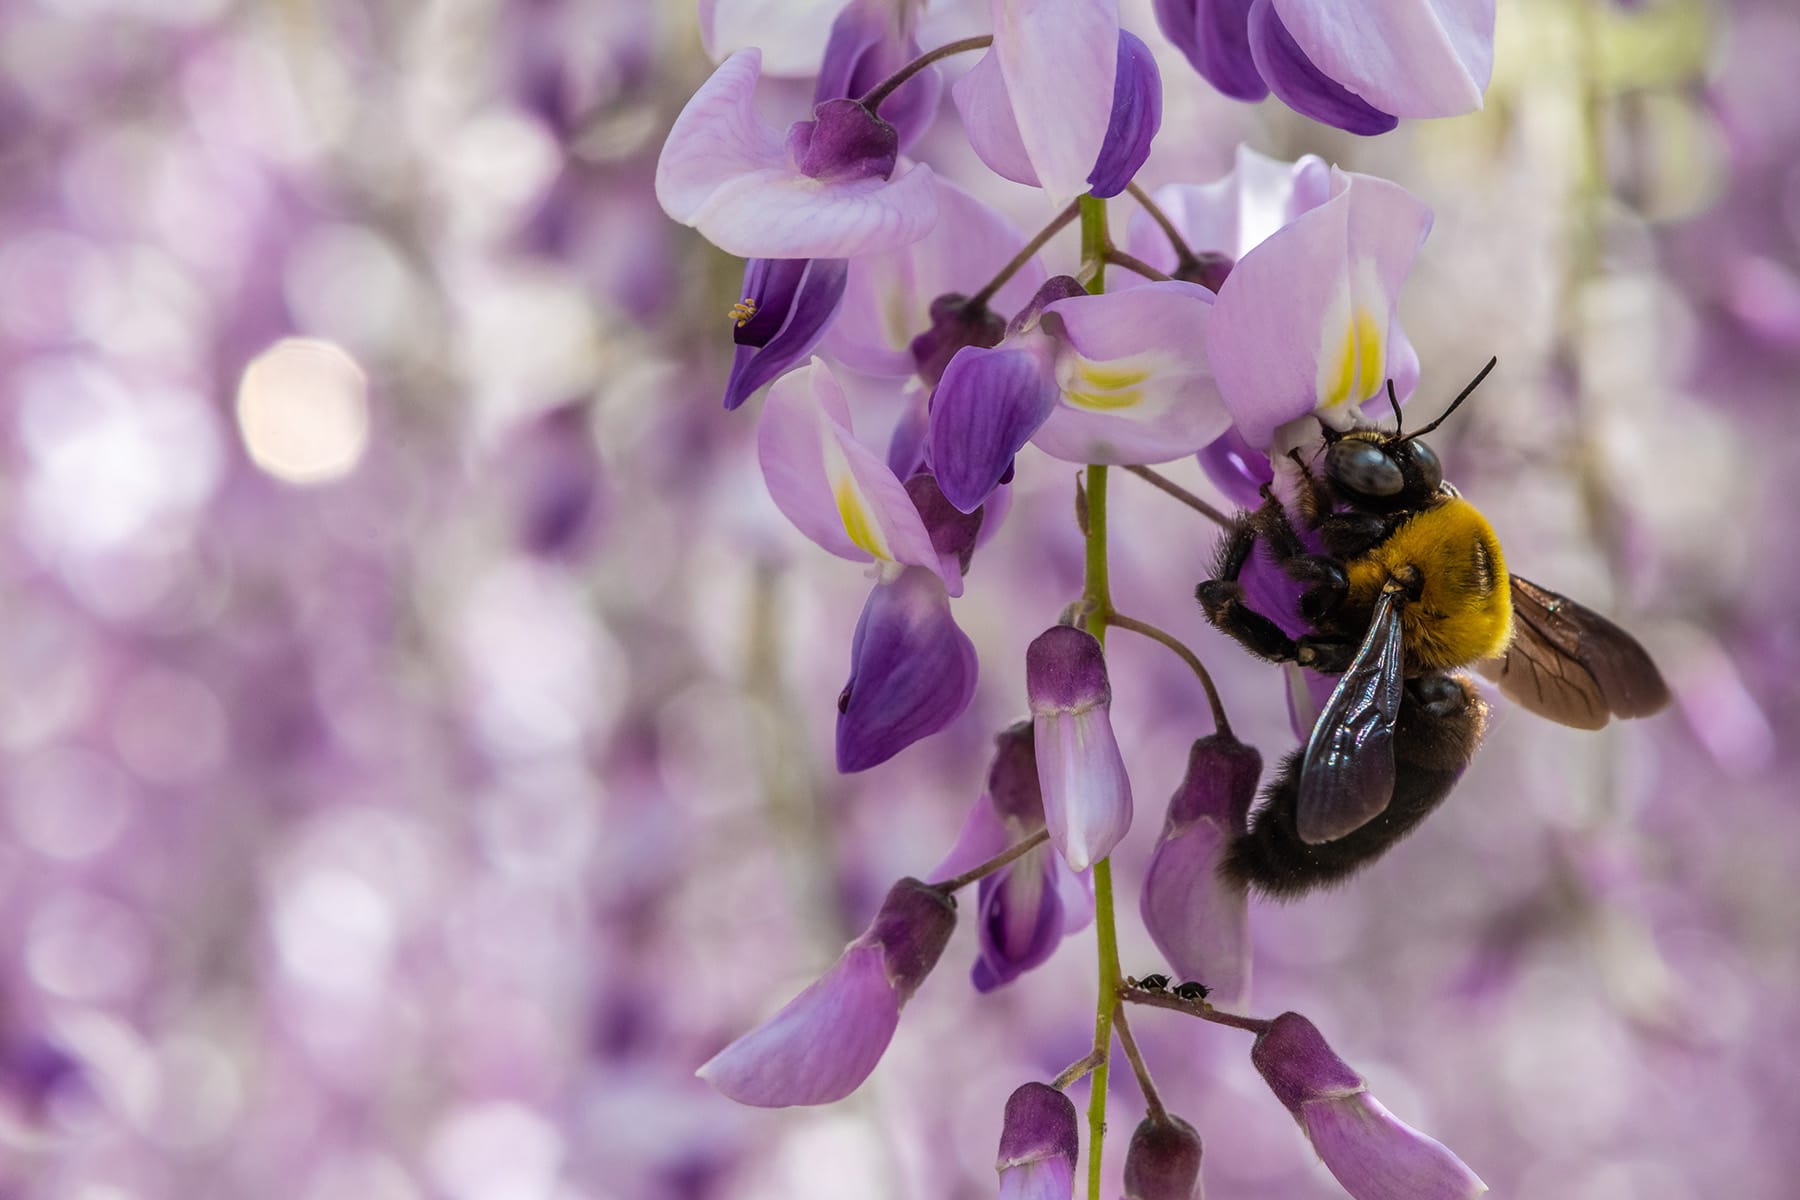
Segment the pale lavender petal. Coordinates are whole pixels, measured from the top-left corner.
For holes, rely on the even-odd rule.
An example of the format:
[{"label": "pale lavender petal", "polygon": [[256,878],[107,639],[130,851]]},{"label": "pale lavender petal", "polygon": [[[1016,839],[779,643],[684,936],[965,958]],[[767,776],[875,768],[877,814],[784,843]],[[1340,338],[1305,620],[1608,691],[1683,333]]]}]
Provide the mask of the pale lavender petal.
[{"label": "pale lavender petal", "polygon": [[1132,813],[1131,788],[1109,718],[1110,687],[1107,680],[1103,650],[1093,636],[1072,627],[1057,625],[1038,637],[1027,649],[1027,688],[1034,725],[1034,740],[1046,818],[1054,844],[1072,870],[1082,871],[1106,856],[1129,829]]},{"label": "pale lavender petal", "polygon": [[962,119],[970,145],[982,162],[1001,177],[1029,186],[1039,186],[1038,175],[1023,141],[997,54],[990,48],[964,76],[952,85],[952,99]]},{"label": "pale lavender petal", "polygon": [[1102,147],[1088,178],[1089,192],[1097,198],[1109,198],[1123,192],[1148,157],[1162,118],[1162,92],[1160,75],[1148,47],[1132,33],[1120,31],[1117,64],[1110,120]]},{"label": "pale lavender petal", "polygon": [[1053,862],[1052,878],[1063,912],[1064,936],[1085,928],[1094,919],[1095,905],[1091,872],[1070,870],[1061,858],[1057,857]]},{"label": "pale lavender petal", "polygon": [[765,58],[764,68],[771,77],[807,77],[818,71],[834,18],[844,0],[699,0],[700,26],[703,43],[709,55],[716,60],[749,47],[758,47]]},{"label": "pale lavender petal", "polygon": [[1355,134],[1372,135],[1386,132],[1398,126],[1398,118],[1365,102],[1313,63],[1282,22],[1271,0],[1255,0],[1249,16],[1251,49],[1260,74],[1275,94],[1289,107],[1306,116]]},{"label": "pale lavender petal", "polygon": [[[908,492],[881,458],[854,438],[844,394],[824,362],[815,358],[807,368],[782,377],[769,392],[759,424],[757,453],[772,500],[802,533],[826,550],[853,561],[879,561],[925,567],[936,573],[943,569],[942,560]],[[951,573],[959,588],[961,573]]]},{"label": "pale lavender petal", "polygon": [[838,702],[836,753],[838,769],[846,774],[878,765],[909,745],[944,728],[967,708],[977,681],[978,663],[973,643],[954,623],[941,580],[923,568],[909,568],[893,581],[874,587],[856,627],[851,650],[851,673]]},{"label": "pale lavender petal", "polygon": [[1187,772],[1171,803],[1165,826],[1155,849],[1139,897],[1144,926],[1178,976],[1201,981],[1213,989],[1213,1003],[1239,1008],[1247,998],[1250,973],[1247,892],[1221,875],[1217,869],[1233,837],[1243,833],[1260,772],[1260,755],[1227,735],[1216,734],[1194,742]]},{"label": "pale lavender petal", "polygon": [[[761,51],[750,48],[731,55],[694,94],[677,117],[665,141],[656,167],[655,190],[659,202],[672,219],[694,226],[716,192],[744,176],[766,170],[781,170],[787,166],[782,136],[757,114],[753,98],[760,71]],[[741,251],[745,257],[812,257],[816,255]]]},{"label": "pale lavender petal", "polygon": [[1086,178],[1101,153],[1110,119],[1117,66],[1119,22],[1116,0],[993,0],[995,53],[1023,145],[1041,185],[1056,203],[1064,203],[1087,189]]},{"label": "pale lavender petal", "polygon": [[1248,36],[1248,13],[1253,0],[1155,0],[1155,18],[1164,35],[1184,54],[1195,69],[1222,94],[1248,103],[1260,100],[1269,93],[1250,52]]},{"label": "pale lavender petal", "polygon": [[1417,0],[1401,4],[1377,2],[1347,3],[1343,0],[1271,0],[1287,30],[1314,66],[1375,108],[1399,117],[1448,117],[1478,110],[1492,71],[1495,0]]},{"label": "pale lavender petal", "polygon": [[1033,1082],[1017,1088],[1007,1101],[996,1162],[1001,1200],[1071,1200],[1074,1183],[1074,1172],[1079,1152],[1079,1128],[1075,1107],[1065,1094],[1044,1084]]},{"label": "pale lavender petal", "polygon": [[946,497],[958,508],[969,512],[980,506],[1011,468],[1012,459],[1056,407],[1057,389],[1051,374],[1048,339],[1038,334],[991,349],[969,347],[958,352],[947,367],[933,396],[928,443],[932,468]]},{"label": "pale lavender petal", "polygon": [[1229,429],[1232,418],[1213,382],[1205,351],[1206,329],[1212,314],[1212,296],[1200,286],[1179,282],[1158,282],[1126,291],[1057,301],[1046,308],[1041,327],[1058,340],[1056,375],[1061,401],[1031,440],[1045,452],[1067,461],[1127,464],[1162,462],[1196,452]]},{"label": "pale lavender petal", "polygon": [[868,178],[823,185],[784,161],[782,165],[735,176],[722,182],[688,218],[680,217],[725,251],[745,257],[848,258],[903,247],[928,234],[937,218],[934,175],[926,165],[902,166],[891,180]]},{"label": "pale lavender petal", "polygon": [[1400,286],[1430,225],[1430,211],[1403,189],[1378,178],[1333,172],[1333,198],[1304,214],[1241,258],[1221,288],[1207,331],[1207,344],[1215,379],[1237,429],[1251,446],[1267,446],[1276,427],[1311,411],[1340,428],[1354,421],[1358,403],[1381,392],[1387,373],[1393,311]]},{"label": "pale lavender petal", "polygon": [[[1331,195],[1331,169],[1322,159],[1310,154],[1292,163],[1266,156],[1240,143],[1232,171],[1218,180],[1198,185],[1169,185],[1155,191],[1153,199],[1179,230],[1190,248],[1199,253],[1214,252],[1236,260],[1301,215],[1325,202]],[[1177,260],[1165,234],[1141,209],[1131,216],[1129,246],[1132,253],[1155,266],[1172,269]]]},{"label": "pale lavender petal", "polygon": [[[760,387],[802,363],[822,338],[842,303],[848,275],[848,262],[841,259],[813,259],[809,260],[752,260],[746,272],[745,299],[757,301],[757,311],[734,332],[737,346],[724,397],[724,408],[735,410]],[[772,288],[757,287],[764,279],[779,285]]]},{"label": "pale lavender petal", "polygon": [[999,855],[1013,841],[996,813],[990,797],[984,793],[972,808],[952,849],[927,877],[930,882],[942,882],[967,871]]},{"label": "pale lavender petal", "polygon": [[858,943],[849,947],[833,967],[769,1020],[723,1049],[696,1072],[719,1092],[740,1103],[764,1107],[822,1104],[842,1099],[856,1089],[875,1068],[897,1028],[901,1001],[890,981],[881,947]]},{"label": "pale lavender petal", "polygon": [[1444,1145],[1400,1121],[1365,1090],[1350,1095],[1304,1102],[1299,1117],[1318,1155],[1349,1195],[1357,1200],[1466,1200],[1489,1191],[1480,1178]]}]

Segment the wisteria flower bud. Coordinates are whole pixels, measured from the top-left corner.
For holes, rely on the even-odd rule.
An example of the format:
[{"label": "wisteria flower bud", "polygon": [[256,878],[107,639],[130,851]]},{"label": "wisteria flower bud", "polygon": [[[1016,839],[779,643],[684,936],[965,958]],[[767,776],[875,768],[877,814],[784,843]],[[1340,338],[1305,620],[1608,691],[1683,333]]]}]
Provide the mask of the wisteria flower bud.
[{"label": "wisteria flower bud", "polygon": [[1065,1094],[1045,1084],[1034,1082],[1021,1085],[1007,1100],[996,1165],[1001,1200],[1069,1200],[1073,1193],[1075,1170],[1079,1152],[1079,1129],[1075,1107]]},{"label": "wisteria flower bud", "polygon": [[1172,1114],[1159,1119],[1150,1115],[1140,1122],[1130,1141],[1124,1168],[1123,1181],[1126,1200],[1203,1200],[1203,1190],[1200,1180],[1202,1145],[1200,1137],[1188,1122]]},{"label": "wisteria flower bud", "polygon": [[830,1103],[849,1095],[868,1077],[891,1041],[903,1006],[937,962],[956,924],[954,898],[916,879],[904,878],[894,884],[868,929],[848,947],[828,972],[762,1025],[727,1046],[696,1072],[725,1096],[744,1104],[766,1107]]},{"label": "wisteria flower bud", "polygon": [[973,642],[954,624],[944,586],[932,572],[916,567],[907,569],[891,582],[878,584],[872,591],[853,635],[850,676],[839,696],[836,746],[837,768],[846,774],[881,764],[912,743],[941,730],[963,712],[974,693],[979,664]]},{"label": "wisteria flower bud", "polygon": [[1187,772],[1173,797],[1140,894],[1140,909],[1146,928],[1169,964],[1180,977],[1201,980],[1212,989],[1215,1004],[1239,1007],[1247,998],[1250,976],[1247,896],[1244,888],[1217,870],[1233,839],[1245,832],[1261,769],[1260,754],[1227,733],[1217,733],[1193,742]]},{"label": "wisteria flower bud", "polygon": [[1250,1057],[1276,1096],[1298,1120],[1321,1160],[1355,1200],[1458,1200],[1483,1194],[1488,1187],[1446,1147],[1397,1119],[1370,1094],[1363,1079],[1331,1050],[1316,1027],[1302,1015],[1290,1012],[1277,1017],[1257,1038]]},{"label": "wisteria flower bud", "polygon": [[1092,635],[1070,626],[1056,626],[1041,634],[1027,649],[1027,690],[1033,721],[1038,771],[1046,818],[1053,843],[1072,869],[1081,872],[1107,856],[1129,828],[1133,811],[1130,785],[1110,722],[1110,689],[1102,646]]},{"label": "wisteria flower bud", "polygon": [[973,513],[963,513],[945,498],[934,477],[928,473],[920,473],[906,480],[905,487],[930,537],[933,548],[939,555],[942,566],[940,573],[944,578],[966,575],[982,528],[985,509],[977,508]]},{"label": "wisteria flower bud", "polygon": [[760,387],[802,363],[820,340],[842,302],[848,276],[846,259],[751,259],[746,265],[741,298],[732,311],[734,357],[724,396],[724,408],[735,410]]},{"label": "wisteria flower bud", "polygon": [[802,174],[826,182],[848,182],[890,176],[897,162],[899,137],[896,128],[854,99],[832,99],[816,105],[812,121],[796,122],[788,132],[787,150]]},{"label": "wisteria flower bud", "polygon": [[912,339],[910,349],[919,376],[928,387],[936,387],[952,358],[964,347],[990,348],[998,344],[1006,334],[1007,321],[984,304],[971,304],[968,296],[951,292],[934,298],[930,305],[930,327]]}]

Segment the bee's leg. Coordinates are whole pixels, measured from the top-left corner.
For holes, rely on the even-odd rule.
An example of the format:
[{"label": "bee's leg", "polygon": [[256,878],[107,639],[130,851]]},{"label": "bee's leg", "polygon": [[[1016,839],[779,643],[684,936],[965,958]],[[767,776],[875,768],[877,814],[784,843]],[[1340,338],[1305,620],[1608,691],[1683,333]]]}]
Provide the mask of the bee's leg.
[{"label": "bee's leg", "polygon": [[1285,509],[1273,497],[1251,517],[1270,548],[1272,558],[1292,580],[1306,586],[1298,602],[1301,615],[1310,623],[1316,624],[1326,619],[1339,608],[1348,590],[1348,581],[1342,564],[1332,556],[1311,553],[1294,528]]},{"label": "bee's leg", "polygon": [[1360,646],[1360,642],[1322,636],[1304,635],[1295,641],[1295,660],[1299,665],[1324,674],[1342,674],[1352,665]]},{"label": "bee's leg", "polygon": [[1299,483],[1296,499],[1301,521],[1310,530],[1319,529],[1323,521],[1333,514],[1335,502],[1329,491],[1314,474],[1298,449],[1289,449],[1288,456],[1297,468]]},{"label": "bee's leg", "polygon": [[1331,513],[1319,523],[1317,530],[1328,552],[1337,558],[1346,559],[1357,558],[1367,553],[1389,537],[1394,526],[1393,518],[1378,514],[1362,512]]},{"label": "bee's leg", "polygon": [[1271,620],[1244,603],[1244,589],[1239,577],[1267,524],[1264,514],[1271,510],[1280,511],[1278,502],[1271,500],[1261,511],[1241,514],[1221,544],[1213,578],[1198,584],[1196,596],[1210,622],[1256,656],[1275,662],[1295,661],[1297,654],[1295,643]]}]

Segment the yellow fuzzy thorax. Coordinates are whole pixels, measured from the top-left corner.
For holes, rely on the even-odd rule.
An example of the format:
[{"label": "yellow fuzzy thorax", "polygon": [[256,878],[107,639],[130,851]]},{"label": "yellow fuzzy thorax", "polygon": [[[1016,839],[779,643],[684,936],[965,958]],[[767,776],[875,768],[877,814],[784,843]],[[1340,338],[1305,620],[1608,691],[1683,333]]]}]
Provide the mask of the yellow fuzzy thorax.
[{"label": "yellow fuzzy thorax", "polygon": [[1502,654],[1512,636],[1512,611],[1508,577],[1497,536],[1483,515],[1465,500],[1454,497],[1410,517],[1370,553],[1347,563],[1350,603],[1358,608],[1371,607],[1389,580],[1417,577],[1423,581],[1422,594],[1402,607],[1407,674],[1452,669]]}]

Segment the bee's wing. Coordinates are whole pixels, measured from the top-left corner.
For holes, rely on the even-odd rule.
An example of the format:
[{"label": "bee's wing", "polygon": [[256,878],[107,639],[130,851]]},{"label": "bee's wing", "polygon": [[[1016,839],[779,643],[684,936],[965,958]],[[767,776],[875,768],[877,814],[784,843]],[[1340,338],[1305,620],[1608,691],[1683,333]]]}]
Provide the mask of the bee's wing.
[{"label": "bee's wing", "polygon": [[1613,716],[1625,718],[1644,716],[1660,710],[1669,700],[1668,688],[1647,652],[1624,630],[1591,610],[1514,574],[1510,579],[1515,635],[1502,658],[1477,665],[1477,670],[1499,685],[1502,694],[1534,713],[1577,729],[1600,729]]},{"label": "bee's wing", "polygon": [[1403,637],[1399,600],[1385,592],[1378,600],[1370,627],[1351,665],[1342,676],[1313,729],[1305,751],[1299,786],[1296,819],[1298,836],[1307,844],[1318,844],[1344,837],[1380,814],[1392,799],[1395,775],[1393,733],[1400,706],[1403,683]]}]

